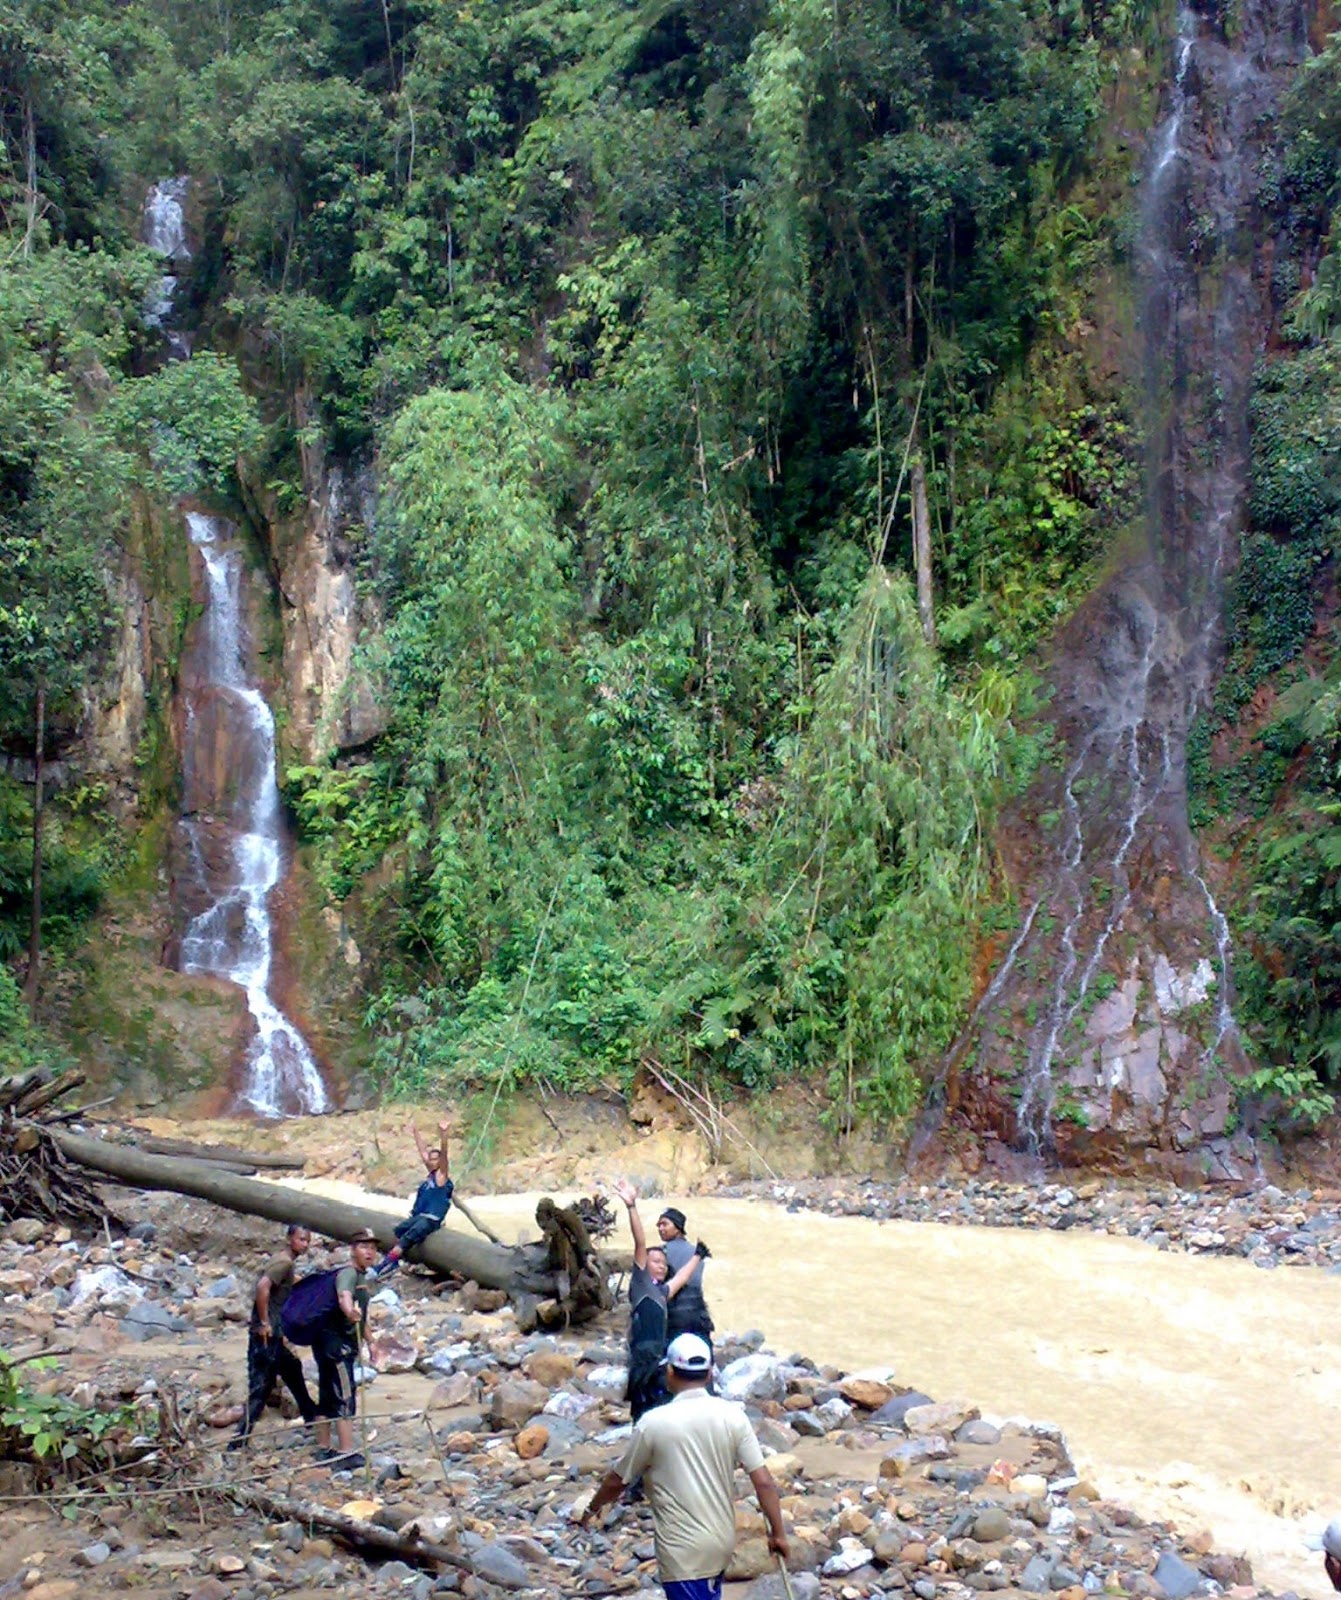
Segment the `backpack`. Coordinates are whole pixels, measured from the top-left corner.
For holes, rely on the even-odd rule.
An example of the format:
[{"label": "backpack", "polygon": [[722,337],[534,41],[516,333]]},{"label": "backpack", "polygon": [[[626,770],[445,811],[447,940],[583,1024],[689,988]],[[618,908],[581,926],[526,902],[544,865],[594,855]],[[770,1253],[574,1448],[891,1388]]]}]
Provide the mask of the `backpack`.
[{"label": "backpack", "polygon": [[294,1344],[311,1345],[328,1324],[337,1304],[336,1281],[340,1268],[307,1275],[296,1283],[280,1310],[280,1331],[284,1339]]}]

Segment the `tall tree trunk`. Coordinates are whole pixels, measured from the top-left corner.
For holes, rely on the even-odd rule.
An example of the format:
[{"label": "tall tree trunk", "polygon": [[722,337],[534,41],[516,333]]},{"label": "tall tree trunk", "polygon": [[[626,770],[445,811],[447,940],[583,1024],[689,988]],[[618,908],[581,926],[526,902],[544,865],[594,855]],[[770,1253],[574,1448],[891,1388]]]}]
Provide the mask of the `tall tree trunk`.
[{"label": "tall tree trunk", "polygon": [[40,677],[37,686],[35,722],[33,819],[32,842],[32,894],[28,968],[25,983],[25,992],[31,1016],[36,1016],[39,997],[41,946],[41,910],[45,706],[45,681]]},{"label": "tall tree trunk", "polygon": [[25,93],[23,104],[26,178],[25,203],[25,230],[22,248],[23,255],[27,257],[31,252],[38,213],[38,202],[35,121],[31,90]]},{"label": "tall tree trunk", "polygon": [[932,580],[932,543],[924,463],[920,450],[913,455],[910,469],[912,497],[913,540],[918,612],[924,638],[928,644],[934,646],[936,641],[933,605]]}]

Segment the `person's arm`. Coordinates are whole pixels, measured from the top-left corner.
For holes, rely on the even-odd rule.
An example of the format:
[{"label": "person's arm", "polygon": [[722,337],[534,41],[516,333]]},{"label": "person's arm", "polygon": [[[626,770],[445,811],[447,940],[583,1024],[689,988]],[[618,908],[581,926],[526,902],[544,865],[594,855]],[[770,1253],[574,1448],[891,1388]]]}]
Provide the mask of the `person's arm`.
[{"label": "person's arm", "polygon": [[255,1293],[255,1305],[258,1321],[258,1336],[267,1343],[271,1335],[270,1314],[270,1301],[273,1284],[268,1274],[262,1274],[258,1281]]},{"label": "person's arm", "polygon": [[439,1161],[435,1176],[437,1186],[444,1186],[449,1180],[449,1140],[452,1129],[450,1121],[443,1119],[438,1124],[439,1148]]},{"label": "person's arm", "polygon": [[362,1322],[364,1311],[355,1294],[358,1283],[358,1272],[356,1268],[349,1268],[342,1272],[337,1281],[337,1302],[342,1313],[349,1322],[357,1326]]},{"label": "person's arm", "polygon": [[1325,1570],[1334,1590],[1341,1591],[1341,1559],[1330,1554],[1325,1554]]},{"label": "person's arm", "polygon": [[633,1244],[633,1260],[636,1267],[646,1270],[647,1262],[647,1248],[643,1224],[637,1209],[638,1193],[637,1189],[626,1181],[619,1181],[613,1185],[615,1192],[626,1206]]},{"label": "person's arm", "polygon": [[678,1291],[694,1278],[700,1266],[702,1257],[694,1253],[668,1281],[666,1285],[667,1298],[674,1298]]},{"label": "person's arm", "polygon": [[624,1489],[625,1483],[618,1471],[611,1469],[605,1476],[596,1493],[578,1520],[579,1526],[586,1526],[591,1520],[600,1516],[608,1506],[617,1501]]},{"label": "person's arm", "polygon": [[789,1543],[786,1535],[779,1496],[776,1484],[766,1466],[761,1466],[749,1474],[760,1509],[769,1523],[768,1547],[771,1552],[787,1560],[790,1554]]},{"label": "person's arm", "polygon": [[407,1129],[413,1136],[418,1154],[426,1169],[429,1164],[429,1149],[415,1121],[411,1120],[407,1125]]}]

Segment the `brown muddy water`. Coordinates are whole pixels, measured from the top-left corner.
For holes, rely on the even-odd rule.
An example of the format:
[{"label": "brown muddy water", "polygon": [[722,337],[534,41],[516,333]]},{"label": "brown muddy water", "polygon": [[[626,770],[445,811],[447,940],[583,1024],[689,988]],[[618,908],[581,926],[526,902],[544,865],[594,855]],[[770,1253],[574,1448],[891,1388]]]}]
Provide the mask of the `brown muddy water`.
[{"label": "brown muddy water", "polygon": [[[1135,1241],[1087,1233],[990,1229],[792,1214],[763,1200],[662,1197],[645,1205],[649,1221],[664,1203],[680,1204],[714,1252],[705,1282],[714,1320],[722,1330],[762,1329],[772,1348],[853,1369],[888,1365],[899,1380],[939,1399],[965,1398],[993,1417],[1024,1416],[1061,1425],[1079,1469],[1106,1496],[1190,1533],[1209,1528],[1217,1548],[1250,1557],[1259,1583],[1318,1597],[1331,1591],[1303,1539],[1341,1511],[1341,1456],[1333,1439],[1341,1398],[1335,1331],[1341,1323],[1341,1278],[1303,1267],[1266,1272],[1238,1260],[1159,1252]],[[471,1207],[505,1239],[534,1237],[535,1195],[469,1196]],[[314,1179],[306,1187],[402,1212],[405,1198],[366,1195],[349,1184]],[[448,1225],[469,1227],[453,1213]]]}]

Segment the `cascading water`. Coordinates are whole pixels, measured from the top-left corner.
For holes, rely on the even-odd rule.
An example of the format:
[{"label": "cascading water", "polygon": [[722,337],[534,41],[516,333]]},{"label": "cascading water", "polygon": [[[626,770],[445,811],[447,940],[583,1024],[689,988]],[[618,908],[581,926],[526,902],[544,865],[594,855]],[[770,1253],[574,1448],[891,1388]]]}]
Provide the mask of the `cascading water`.
[{"label": "cascading water", "polygon": [[[269,898],[279,879],[282,859],[279,794],[276,781],[274,717],[262,694],[247,681],[242,662],[241,554],[226,523],[205,513],[186,513],[191,540],[200,551],[208,584],[199,655],[200,682],[185,711],[184,785],[188,799],[198,801],[214,790],[210,814],[190,813],[179,822],[192,862],[216,897],[188,923],[181,941],[181,970],[224,978],[244,989],[256,1028],[241,1098],[263,1116],[320,1112],[328,1108],[325,1086],[304,1038],[271,998],[272,940]],[[228,768],[219,771],[219,756],[227,751]]]},{"label": "cascading water", "polygon": [[[328,1110],[326,1087],[305,1039],[272,998],[273,936],[269,902],[283,865],[281,814],[276,775],[274,717],[263,695],[248,679],[244,663],[244,570],[233,528],[220,518],[189,509],[184,515],[191,542],[200,553],[205,579],[205,612],[182,661],[184,811],[177,824],[175,889],[178,905],[189,913],[180,942],[179,965],[184,972],[219,977],[243,989],[255,1025],[241,1096],[243,1103],[266,1117]],[[177,177],[156,184],[145,199],[144,241],[172,266],[191,259],[183,209],[189,180]],[[177,277],[167,272],[146,309],[146,321],[161,328],[173,358],[189,358],[189,339],[173,326]]]},{"label": "cascading water", "polygon": [[172,357],[183,360],[190,355],[190,341],[173,323],[178,276],[172,269],[189,261],[191,257],[186,226],[184,206],[189,187],[189,178],[181,176],[161,181],[150,188],[144,204],[142,236],[148,247],[164,258],[170,270],[161,277],[143,309],[146,325],[162,330]]},{"label": "cascading water", "polygon": [[[1059,1080],[1069,1095],[1062,1112],[1088,1136],[1187,1148],[1223,1129],[1228,1102],[1225,1075],[1244,1061],[1233,1017],[1229,927],[1207,880],[1187,818],[1186,742],[1191,723],[1208,702],[1219,657],[1223,577],[1234,561],[1246,480],[1248,394],[1266,323],[1256,206],[1258,173],[1282,84],[1305,50],[1302,0],[1246,0],[1235,9],[1236,35],[1228,40],[1209,0],[1204,12],[1184,6],[1178,13],[1168,112],[1154,136],[1141,193],[1137,271],[1141,284],[1142,378],[1150,437],[1146,526],[1124,566],[1092,596],[1058,641],[1053,668],[1057,730],[1066,752],[1050,805],[1036,789],[1027,826],[1036,846],[1039,812],[1057,819],[1046,862],[1031,861],[1022,875],[1035,884],[1022,925],[949,1062],[953,1068],[977,1044],[979,1081],[1013,1082],[1018,1095],[1010,1133],[1024,1149],[1041,1154],[1057,1136]],[[1197,1037],[1197,1011],[1209,1004],[1215,1017],[1209,1036]]]}]

